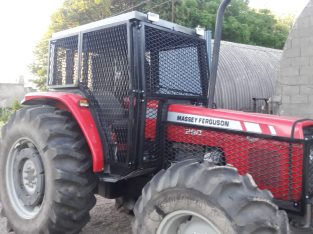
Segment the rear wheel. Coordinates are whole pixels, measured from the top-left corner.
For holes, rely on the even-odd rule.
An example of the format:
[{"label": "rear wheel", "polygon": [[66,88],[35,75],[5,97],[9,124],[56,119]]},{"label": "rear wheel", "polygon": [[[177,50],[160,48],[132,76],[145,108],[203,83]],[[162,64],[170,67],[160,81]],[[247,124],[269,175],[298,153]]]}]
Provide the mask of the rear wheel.
[{"label": "rear wheel", "polygon": [[227,233],[248,234],[285,234],[289,233],[289,227],[287,215],[284,211],[278,210],[277,206],[272,203],[272,195],[267,191],[259,190],[250,175],[240,176],[234,168],[226,166],[213,166],[206,163],[191,162],[186,161],[175,165],[166,170],[159,172],[144,188],[141,198],[137,201],[134,211],[136,217],[133,227],[134,234],[187,234],[191,233],[204,234],[223,234]]},{"label": "rear wheel", "polygon": [[79,127],[68,112],[61,111],[49,106],[33,106],[20,109],[2,129],[2,138],[0,156],[0,196],[3,207],[3,213],[8,219],[9,228],[17,233],[78,233],[89,220],[89,210],[95,205],[94,189],[97,184],[96,178],[92,172],[89,149]]}]

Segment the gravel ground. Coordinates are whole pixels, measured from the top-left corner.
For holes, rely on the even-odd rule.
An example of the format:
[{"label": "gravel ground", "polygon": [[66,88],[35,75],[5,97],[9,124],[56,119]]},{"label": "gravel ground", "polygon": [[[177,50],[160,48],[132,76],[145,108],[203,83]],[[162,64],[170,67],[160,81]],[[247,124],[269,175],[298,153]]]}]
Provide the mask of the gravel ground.
[{"label": "gravel ground", "polygon": [[[108,200],[98,196],[97,198],[97,202],[96,206],[92,209],[91,214],[91,219],[90,221],[83,230],[81,234],[132,234],[131,229],[131,224],[133,217],[132,215],[129,215],[124,212],[118,211],[115,207],[115,202],[112,200]],[[0,218],[0,234],[9,234],[6,230],[6,218]],[[313,234],[309,231],[302,231],[298,229],[292,229],[292,234]],[[1,209],[1,203],[0,206]]]},{"label": "gravel ground", "polygon": [[[90,221],[83,230],[81,234],[131,234],[131,223],[133,216],[129,215],[124,212],[119,211],[115,208],[115,204],[114,200],[108,200],[101,197],[97,197],[97,202],[96,206],[92,209],[91,214],[91,219]],[[0,218],[0,234],[9,234],[6,230],[6,218]],[[9,233],[12,234],[14,233]]]}]

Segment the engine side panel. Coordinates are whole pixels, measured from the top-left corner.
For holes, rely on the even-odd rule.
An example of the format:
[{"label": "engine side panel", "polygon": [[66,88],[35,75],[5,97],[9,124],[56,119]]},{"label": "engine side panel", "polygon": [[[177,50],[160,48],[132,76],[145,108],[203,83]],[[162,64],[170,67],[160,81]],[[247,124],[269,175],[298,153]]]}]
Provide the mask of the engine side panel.
[{"label": "engine side panel", "polygon": [[[300,118],[269,115],[227,110],[217,109],[210,109],[202,107],[183,105],[177,104],[169,105],[168,114],[168,120],[172,122],[186,124],[194,126],[199,126],[216,128],[221,129],[231,130],[249,133],[253,133],[280,137],[291,138],[292,128],[296,121],[300,120]],[[308,121],[302,121],[296,124],[294,131],[294,138],[299,139],[304,139],[303,127],[304,127],[313,125],[313,121],[306,120]]]},{"label": "engine side panel", "polygon": [[[261,137],[254,137],[219,131],[212,129],[207,129],[191,128],[187,126],[182,126],[168,123],[166,132],[168,144],[166,155],[171,161],[174,158],[180,158],[190,154],[194,157],[204,158],[214,162],[215,158],[209,158],[208,154],[213,155],[218,151],[221,153],[222,157],[217,163],[232,165],[237,168],[240,174],[250,173],[253,177],[260,188],[270,190],[273,194],[275,198],[288,201],[300,201],[302,194],[302,176],[303,154],[303,145],[299,143],[291,143],[269,139],[265,139]],[[177,153],[177,150],[170,149],[172,144],[181,143],[180,149],[183,152]]]},{"label": "engine side panel", "polygon": [[[210,110],[205,108],[174,104],[168,107],[167,119],[163,122],[165,130],[164,145],[162,154],[160,147],[153,147],[154,150],[146,151],[147,155],[153,154],[156,159],[155,155],[164,156],[165,160],[170,163],[191,158],[196,158],[210,160],[220,165],[230,164],[237,168],[240,174],[251,174],[260,188],[270,190],[276,199],[296,202],[300,201],[303,195],[303,181],[304,145],[302,140],[297,139],[293,141],[289,138],[283,138],[279,139],[280,135],[284,133],[288,135],[294,120],[290,119],[280,119],[269,120],[269,116],[260,115],[261,121],[255,117],[253,122],[253,114],[237,113],[233,116],[229,113],[223,117],[217,110]],[[146,145],[158,145],[156,136],[159,129],[157,126],[157,119],[158,103],[154,101],[150,100],[147,105],[147,110],[145,130],[145,135]],[[301,137],[301,126],[298,127],[296,136]],[[238,114],[246,115],[245,118],[239,119]],[[209,111],[213,112],[215,111],[215,115],[210,116]]]}]

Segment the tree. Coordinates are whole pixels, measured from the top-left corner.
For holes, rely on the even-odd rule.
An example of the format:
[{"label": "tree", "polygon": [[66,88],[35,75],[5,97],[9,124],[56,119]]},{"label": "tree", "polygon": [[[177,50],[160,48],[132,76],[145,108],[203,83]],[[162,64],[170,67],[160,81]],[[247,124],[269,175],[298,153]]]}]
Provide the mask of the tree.
[{"label": "tree", "polygon": [[[281,19],[278,18],[268,10],[261,10],[257,11],[253,9],[249,8],[249,0],[232,0],[231,4],[226,10],[225,15],[223,33],[223,40],[241,43],[264,46],[273,48],[282,49],[287,38],[293,18]],[[211,30],[214,32],[216,13],[220,3],[220,0],[181,0],[176,2],[176,23],[189,27],[194,28],[199,25]],[[148,12],[152,7],[154,12],[159,13],[165,20],[171,20],[171,14],[170,4],[165,4],[164,6],[156,7],[161,2],[158,0],[151,0],[143,10]]]},{"label": "tree", "polygon": [[[45,84],[47,71],[48,55],[48,41],[52,33],[101,19],[124,12],[134,10],[145,12],[151,11],[159,14],[162,19],[168,20],[172,20],[172,4],[170,0],[65,0],[64,5],[52,15],[50,25],[47,31],[34,50],[35,60],[30,69],[37,78],[33,82],[41,89],[45,89]],[[268,10],[259,10],[249,9],[249,0],[232,0],[231,4],[226,11],[225,16],[223,34],[223,40],[235,42],[262,46],[281,49],[283,47],[294,18],[279,19]],[[199,25],[213,31],[214,32],[216,13],[221,0],[176,0],[175,9],[175,22],[184,26],[194,28]]]}]

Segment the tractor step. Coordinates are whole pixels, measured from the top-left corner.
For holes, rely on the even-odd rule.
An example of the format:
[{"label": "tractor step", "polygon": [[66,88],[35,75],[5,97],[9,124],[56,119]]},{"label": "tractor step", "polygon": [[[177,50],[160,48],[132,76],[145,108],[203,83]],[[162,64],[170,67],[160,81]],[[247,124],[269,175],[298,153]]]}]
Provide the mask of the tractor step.
[{"label": "tractor step", "polygon": [[148,169],[137,170],[132,172],[128,174],[123,176],[115,174],[102,174],[98,175],[100,183],[101,182],[106,182],[115,183],[122,180],[125,180],[139,176],[149,174],[156,170],[154,169],[156,168],[146,168]]}]

